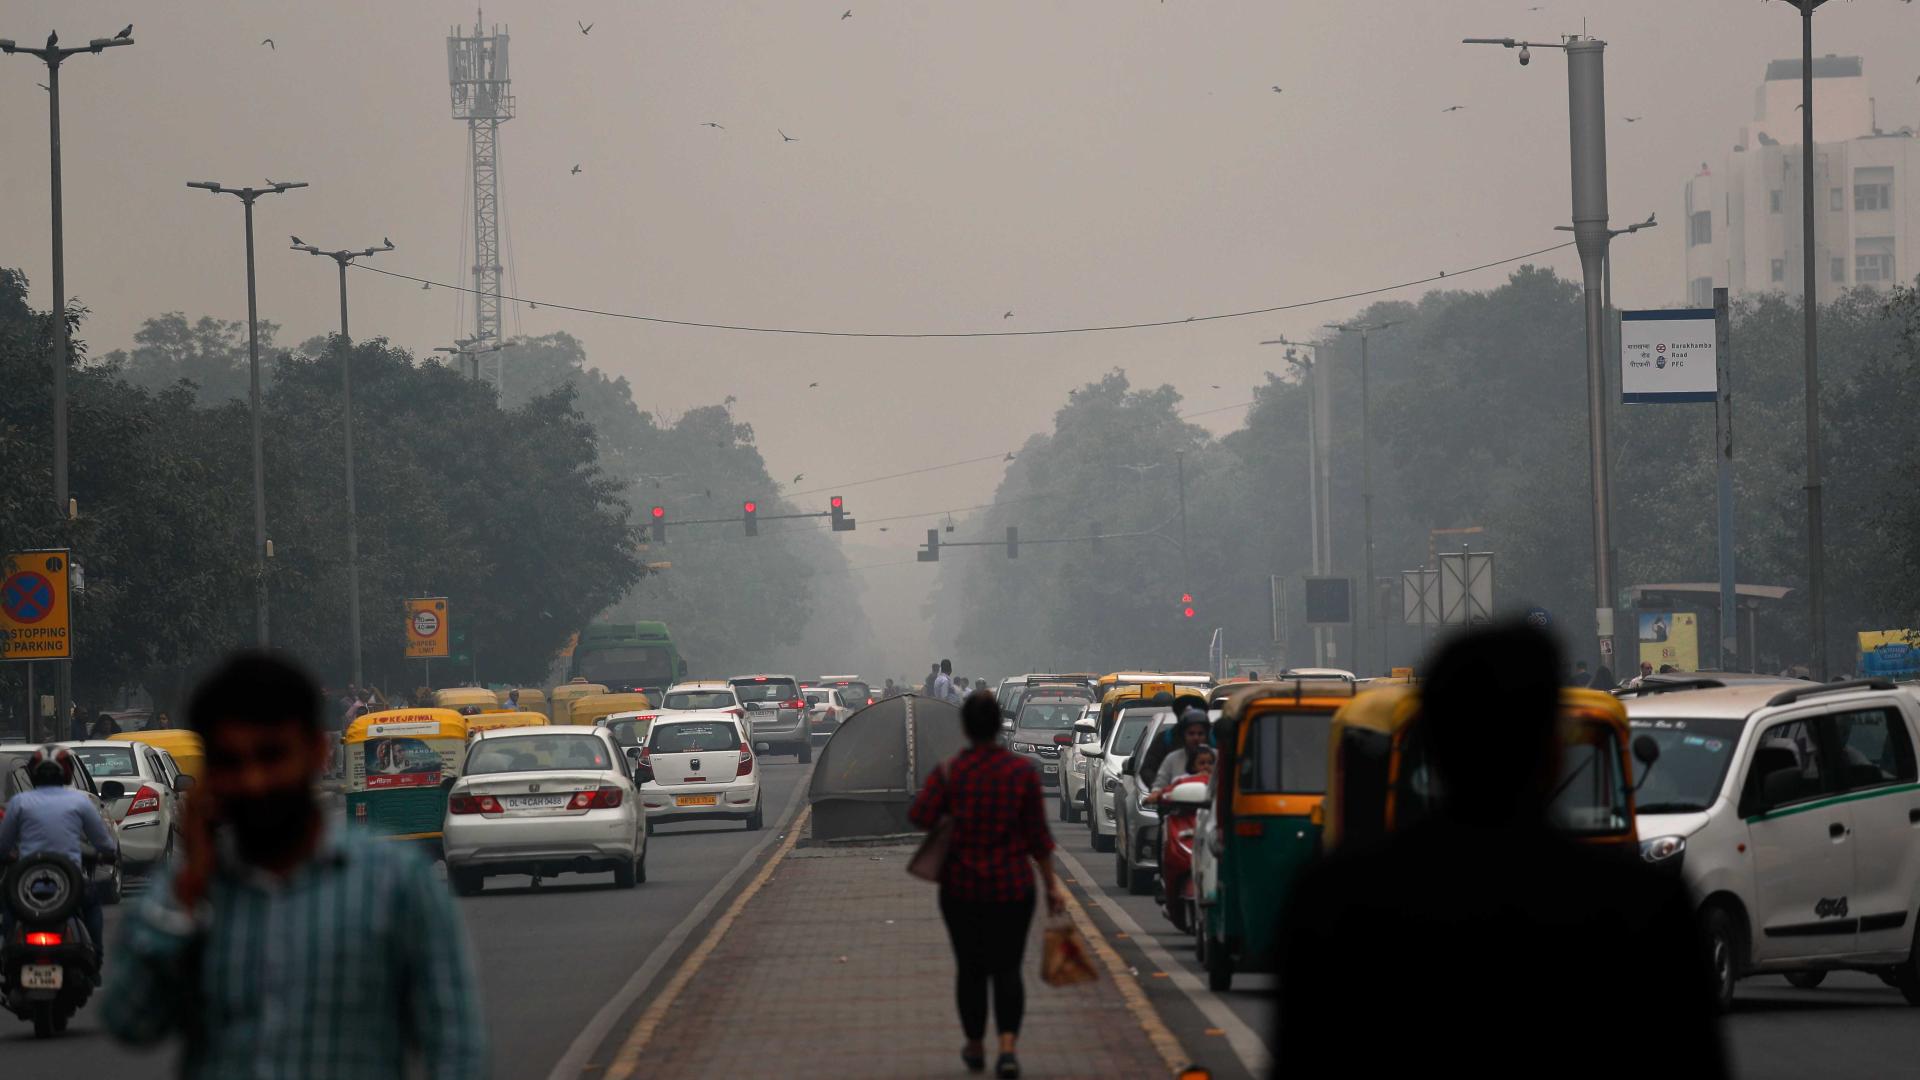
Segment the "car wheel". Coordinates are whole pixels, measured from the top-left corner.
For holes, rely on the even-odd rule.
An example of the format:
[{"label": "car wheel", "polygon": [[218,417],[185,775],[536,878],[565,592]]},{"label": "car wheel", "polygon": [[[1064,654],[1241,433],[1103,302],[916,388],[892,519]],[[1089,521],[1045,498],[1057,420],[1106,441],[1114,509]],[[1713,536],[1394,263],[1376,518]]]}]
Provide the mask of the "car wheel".
[{"label": "car wheel", "polygon": [[800,745],[797,755],[797,761],[802,764],[811,763],[813,757],[812,750],[812,746],[810,741],[803,741]]},{"label": "car wheel", "polygon": [[122,867],[116,862],[111,868],[108,879],[101,888],[100,898],[102,905],[117,905],[121,901],[123,894],[124,877]]},{"label": "car wheel", "polygon": [[1894,976],[1893,983],[1900,990],[1907,1004],[1920,1006],[1920,933],[1917,932],[1906,961],[1893,967],[1892,972]]},{"label": "car wheel", "polygon": [[634,865],[634,879],[636,884],[646,883],[647,879],[647,850],[643,847]]},{"label": "car wheel", "polygon": [[1723,907],[1717,906],[1708,909],[1702,920],[1702,932],[1708,943],[1714,983],[1714,1010],[1722,1015],[1730,1010],[1735,986],[1743,966],[1744,944],[1737,919]]},{"label": "car wheel", "polygon": [[1062,812],[1064,820],[1070,823],[1078,823],[1080,819],[1080,812],[1074,800],[1067,795],[1063,786]]},{"label": "car wheel", "polygon": [[764,827],[763,806],[757,798],[755,805],[746,820],[746,830],[751,831],[761,831]]},{"label": "car wheel", "polygon": [[613,869],[614,883],[617,888],[626,889],[633,888],[636,884],[636,861],[631,859],[615,865]]},{"label": "car wheel", "polygon": [[448,868],[448,879],[454,893],[459,896],[467,897],[479,895],[484,887],[484,876],[475,870],[460,868]]},{"label": "car wheel", "polygon": [[1826,970],[1813,970],[1809,971],[1797,971],[1786,973],[1786,980],[1795,988],[1807,990],[1813,989],[1821,985],[1827,975]]}]

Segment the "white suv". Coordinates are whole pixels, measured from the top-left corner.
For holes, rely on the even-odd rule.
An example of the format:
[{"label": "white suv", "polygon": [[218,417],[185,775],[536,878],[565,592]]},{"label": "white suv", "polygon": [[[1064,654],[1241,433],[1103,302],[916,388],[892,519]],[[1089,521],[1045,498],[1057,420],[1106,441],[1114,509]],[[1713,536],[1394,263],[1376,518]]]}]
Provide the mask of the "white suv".
[{"label": "white suv", "polygon": [[1156,712],[1166,712],[1167,705],[1137,701],[1128,703],[1119,713],[1104,743],[1077,744],[1074,751],[1087,758],[1087,785],[1088,819],[1093,848],[1097,852],[1112,852],[1117,831],[1116,814],[1116,797],[1121,781],[1120,769],[1150,724]]},{"label": "white suv", "polygon": [[1635,737],[1651,737],[1661,750],[1635,793],[1643,859],[1679,874],[1689,887],[1712,949],[1720,1006],[1728,1007],[1738,978],[1777,972],[1802,989],[1817,985],[1831,969],[1871,971],[1920,1005],[1920,956],[1916,956],[1916,916],[1920,914],[1920,772],[1915,763],[1920,742],[1920,696],[1883,680],[1838,683],[1751,684],[1651,694],[1625,702]]}]

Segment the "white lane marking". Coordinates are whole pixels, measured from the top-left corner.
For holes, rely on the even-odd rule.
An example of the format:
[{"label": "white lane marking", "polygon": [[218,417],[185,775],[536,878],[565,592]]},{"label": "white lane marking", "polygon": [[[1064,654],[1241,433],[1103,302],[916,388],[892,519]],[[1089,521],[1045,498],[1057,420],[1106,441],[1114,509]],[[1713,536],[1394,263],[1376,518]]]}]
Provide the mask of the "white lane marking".
[{"label": "white lane marking", "polygon": [[774,825],[765,829],[764,834],[661,941],[629,979],[602,1007],[576,1037],[548,1075],[548,1080],[576,1080],[624,1014],[649,988],[671,957],[768,847],[783,837],[782,829],[791,824],[794,814],[811,787],[804,773]]},{"label": "white lane marking", "polygon": [[1085,888],[1086,895],[1102,908],[1112,920],[1168,977],[1213,1025],[1225,1031],[1228,1044],[1247,1071],[1253,1076],[1266,1076],[1272,1069],[1272,1055],[1263,1038],[1193,974],[1180,959],[1172,955],[1100,887],[1079,861],[1063,848],[1056,847],[1056,854]]}]

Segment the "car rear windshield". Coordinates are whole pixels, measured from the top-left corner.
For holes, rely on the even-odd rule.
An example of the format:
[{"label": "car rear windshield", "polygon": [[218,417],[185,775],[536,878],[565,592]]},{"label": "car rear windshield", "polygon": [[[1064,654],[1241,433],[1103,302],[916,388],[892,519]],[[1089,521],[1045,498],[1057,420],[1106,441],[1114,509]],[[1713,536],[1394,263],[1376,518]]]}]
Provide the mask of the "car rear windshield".
[{"label": "car rear windshield", "polygon": [[841,692],[842,700],[849,705],[864,705],[872,694],[870,686],[862,681],[842,681],[836,680],[826,684],[832,688],[837,689]]},{"label": "car rear windshield", "polygon": [[723,709],[734,707],[735,703],[735,696],[727,691],[683,691],[668,693],[665,697],[663,708],[674,710]]},{"label": "car rear windshield", "polygon": [[1063,703],[1046,703],[1036,702],[1022,705],[1016,720],[1016,728],[1020,729],[1065,731],[1070,729],[1075,721],[1084,713],[1084,705],[1077,702]]},{"label": "car rear windshield", "polygon": [[733,725],[716,722],[681,722],[668,724],[657,724],[652,730],[649,742],[654,753],[665,753],[717,752],[739,748],[742,740]]},{"label": "car rear windshield", "polygon": [[1239,785],[1242,793],[1312,794],[1325,793],[1331,713],[1290,713],[1270,712],[1254,717],[1247,731],[1241,752]]},{"label": "car rear windshield", "polygon": [[627,719],[608,722],[607,727],[618,745],[625,747],[639,746],[643,742],[652,722],[651,720]]},{"label": "car rear windshield", "polygon": [[778,702],[790,700],[801,697],[797,685],[792,679],[768,679],[764,680],[748,679],[732,683],[740,699],[746,702]]},{"label": "car rear windshield", "polygon": [[582,769],[603,770],[615,767],[610,760],[604,743],[594,735],[574,733],[543,733],[480,740],[469,755],[466,770],[467,775],[530,771],[552,771]]},{"label": "car rear windshield", "polygon": [[72,751],[97,779],[138,776],[138,772],[132,748],[106,747],[74,747]]}]

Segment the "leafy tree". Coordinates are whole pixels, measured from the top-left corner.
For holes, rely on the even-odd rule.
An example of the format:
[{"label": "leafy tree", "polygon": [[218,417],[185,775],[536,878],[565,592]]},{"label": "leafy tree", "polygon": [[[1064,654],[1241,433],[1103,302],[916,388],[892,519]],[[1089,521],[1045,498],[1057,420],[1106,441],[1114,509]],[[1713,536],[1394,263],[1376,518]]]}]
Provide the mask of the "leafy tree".
[{"label": "leafy tree", "polygon": [[[135,333],[133,350],[113,350],[102,359],[119,368],[130,383],[157,392],[181,382],[190,383],[197,399],[210,405],[233,399],[246,401],[250,394],[250,367],[247,323],[203,316],[191,323],[178,311],[147,319]],[[263,319],[259,324],[263,387],[270,382],[279,358],[273,346],[279,326]]]}]

